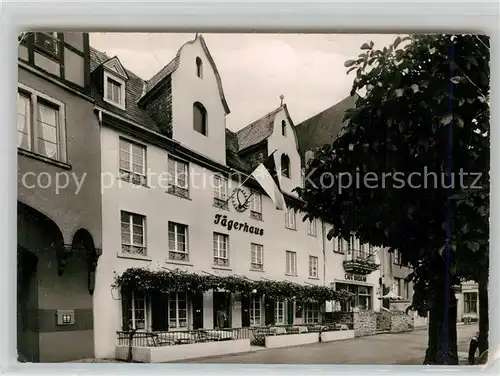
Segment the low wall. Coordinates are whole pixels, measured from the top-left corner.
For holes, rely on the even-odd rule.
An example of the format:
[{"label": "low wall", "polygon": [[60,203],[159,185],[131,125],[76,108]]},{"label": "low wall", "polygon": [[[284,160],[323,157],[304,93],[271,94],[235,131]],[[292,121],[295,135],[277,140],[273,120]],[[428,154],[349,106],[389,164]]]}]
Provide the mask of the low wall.
[{"label": "low wall", "polygon": [[412,315],[408,315],[403,311],[391,311],[391,321],[390,332],[393,333],[411,331],[413,328],[413,319]]},{"label": "low wall", "polygon": [[353,317],[354,313],[352,312],[343,312],[337,311],[339,312],[333,312],[330,314],[332,323],[339,324],[347,325],[348,327],[352,327],[353,323]]},{"label": "low wall", "polygon": [[328,342],[341,340],[350,339],[354,338],[355,336],[354,330],[342,330],[340,331],[332,331],[322,332],[321,337],[321,342]]},{"label": "low wall", "polygon": [[389,331],[391,328],[391,312],[383,310],[379,311],[381,312],[376,312],[376,329],[380,331]]},{"label": "low wall", "polygon": [[[155,347],[135,347],[132,349],[133,361],[138,362],[144,362],[157,363],[206,357],[239,353],[251,351],[250,339],[242,339],[240,340],[217,341],[211,342],[199,343],[179,345]],[[122,360],[126,360],[128,353],[128,346],[116,346],[116,358]]]},{"label": "low wall", "polygon": [[287,335],[265,336],[265,348],[274,348],[285,347],[317,343],[319,342],[319,332],[314,332],[310,333],[294,334]]},{"label": "low wall", "polygon": [[355,335],[356,337],[363,336],[375,335],[377,332],[377,325],[376,312],[370,311],[362,311],[358,312],[353,312],[353,324]]}]

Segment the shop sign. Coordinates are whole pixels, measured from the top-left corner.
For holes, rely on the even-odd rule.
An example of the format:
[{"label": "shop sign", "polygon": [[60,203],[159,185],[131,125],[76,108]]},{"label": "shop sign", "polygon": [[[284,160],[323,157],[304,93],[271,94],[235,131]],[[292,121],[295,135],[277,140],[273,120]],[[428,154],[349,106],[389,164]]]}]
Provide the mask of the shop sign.
[{"label": "shop sign", "polygon": [[362,275],[361,275],[346,273],[345,275],[345,279],[347,280],[361,282],[366,282],[366,276]]},{"label": "shop sign", "polygon": [[260,228],[255,226],[251,226],[246,222],[241,222],[230,220],[228,220],[227,215],[215,214],[214,224],[223,226],[229,231],[237,230],[240,231],[253,234],[262,236],[264,234],[264,230]]}]

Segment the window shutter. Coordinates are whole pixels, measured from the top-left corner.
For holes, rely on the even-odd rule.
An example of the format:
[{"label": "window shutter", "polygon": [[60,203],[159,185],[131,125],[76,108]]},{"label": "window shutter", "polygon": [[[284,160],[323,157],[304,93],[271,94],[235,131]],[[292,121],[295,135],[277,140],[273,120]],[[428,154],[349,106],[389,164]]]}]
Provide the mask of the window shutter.
[{"label": "window shutter", "polygon": [[131,313],[132,303],[131,298],[132,300],[131,292],[127,292],[123,290],[122,290],[121,294],[122,314],[122,330],[125,331],[130,331],[131,329],[131,322],[132,318]]},{"label": "window shutter", "polygon": [[151,314],[152,322],[152,331],[168,331],[168,294],[157,291],[151,291],[151,306],[152,310]]},{"label": "window shutter", "polygon": [[337,237],[335,237],[332,239],[333,247],[334,252],[337,252],[338,250],[338,241],[339,241]]}]

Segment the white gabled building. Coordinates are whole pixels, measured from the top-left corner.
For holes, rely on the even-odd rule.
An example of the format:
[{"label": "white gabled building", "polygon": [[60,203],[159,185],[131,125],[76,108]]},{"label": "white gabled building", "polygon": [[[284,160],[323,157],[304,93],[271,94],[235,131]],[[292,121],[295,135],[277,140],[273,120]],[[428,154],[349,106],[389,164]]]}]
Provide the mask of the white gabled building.
[{"label": "white gabled building", "polygon": [[[314,323],[320,321],[320,306],[313,303],[299,305],[292,302],[279,302],[262,299],[245,299],[238,295],[218,291],[195,295],[178,293],[162,297],[140,292],[125,296],[112,287],[115,277],[130,268],[158,270],[181,270],[202,275],[234,275],[256,281],[263,280],[288,281],[304,285],[324,286],[345,279],[344,256],[334,252],[338,245],[326,241],[327,228],[319,219],[310,223],[301,221],[303,214],[292,210],[280,211],[252,178],[243,187],[244,193],[232,194],[246,176],[275,150],[273,155],[286,201],[292,206],[297,200],[293,188],[301,185],[302,167],[297,134],[285,103],[236,133],[226,130],[225,119],[229,112],[219,72],[201,35],[182,46],[173,60],[147,82],[123,67],[117,57],[111,58],[96,50],[91,49],[91,73],[96,104],[95,111],[100,120],[103,182],[102,197],[102,254],[98,264],[94,297],[95,357],[115,357],[116,333],[129,328],[144,331],[178,331],[203,328],[226,327],[236,328],[261,325]],[[370,309],[377,309],[376,288],[377,272],[373,272],[365,280],[356,283],[370,288],[358,292],[357,303]],[[251,195],[248,208],[237,206]]]}]

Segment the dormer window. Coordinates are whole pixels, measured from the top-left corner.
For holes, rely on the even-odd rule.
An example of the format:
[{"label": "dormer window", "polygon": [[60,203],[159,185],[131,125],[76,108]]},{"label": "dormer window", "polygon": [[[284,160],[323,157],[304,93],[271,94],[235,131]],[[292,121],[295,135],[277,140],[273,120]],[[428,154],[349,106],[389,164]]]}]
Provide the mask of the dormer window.
[{"label": "dormer window", "polygon": [[284,120],[281,122],[282,130],[282,135],[286,137],[286,122]]},{"label": "dormer window", "polygon": [[107,93],[106,98],[110,101],[116,104],[121,104],[122,102],[122,97],[121,92],[122,84],[116,81],[109,77],[107,77]]},{"label": "dormer window", "polygon": [[282,154],[281,159],[281,175],[285,177],[290,178],[290,161],[289,157],[285,154]]},{"label": "dormer window", "polygon": [[203,65],[202,61],[200,57],[197,57],[196,60],[196,67],[197,77],[202,78],[203,78]]},{"label": "dormer window", "polygon": [[109,60],[103,64],[103,98],[106,102],[124,110],[126,102],[126,81],[128,80],[128,76],[118,59],[116,57]]}]

